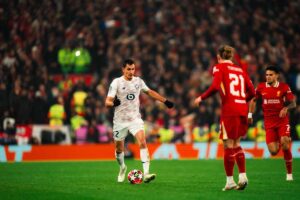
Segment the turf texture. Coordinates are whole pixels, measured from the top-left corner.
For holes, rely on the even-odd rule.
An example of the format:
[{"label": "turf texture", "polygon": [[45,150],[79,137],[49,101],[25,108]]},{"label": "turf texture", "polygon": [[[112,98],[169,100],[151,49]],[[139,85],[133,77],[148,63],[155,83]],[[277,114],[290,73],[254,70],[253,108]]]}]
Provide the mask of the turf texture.
[{"label": "turf texture", "polygon": [[[137,185],[133,185],[127,182],[127,180],[123,183],[117,183],[118,166],[115,161],[73,162],[53,162],[9,163],[0,163],[0,200],[13,199],[61,199],[65,200],[70,199],[104,199],[111,200],[116,199],[121,200],[126,199],[131,200],[140,199],[145,200],[149,199],[153,200],[173,199],[171,200],[196,199],[220,199],[224,200],[229,199],[249,199],[253,200],[264,199],[269,199],[273,200],[278,199],[300,199],[300,159],[294,159],[293,167],[294,171],[294,181],[288,183],[285,179],[285,172],[284,161],[281,159],[251,159],[247,161],[247,173],[249,181],[248,187],[243,191],[220,191],[225,184],[225,176],[222,160],[155,160],[151,162],[151,172],[157,173],[157,178],[152,182],[148,184],[144,183]],[[129,169],[142,169],[140,161],[134,160],[125,160]],[[237,182],[237,169],[235,169],[235,179]]]}]

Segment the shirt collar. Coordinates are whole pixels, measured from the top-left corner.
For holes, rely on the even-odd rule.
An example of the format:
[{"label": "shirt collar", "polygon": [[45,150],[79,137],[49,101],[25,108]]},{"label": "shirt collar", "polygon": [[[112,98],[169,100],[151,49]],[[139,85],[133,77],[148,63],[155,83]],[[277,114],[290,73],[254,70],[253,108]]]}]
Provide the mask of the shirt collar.
[{"label": "shirt collar", "polygon": [[271,87],[278,88],[279,86],[279,82],[277,80],[275,84],[273,85],[275,86],[270,86],[266,81],[266,87]]}]

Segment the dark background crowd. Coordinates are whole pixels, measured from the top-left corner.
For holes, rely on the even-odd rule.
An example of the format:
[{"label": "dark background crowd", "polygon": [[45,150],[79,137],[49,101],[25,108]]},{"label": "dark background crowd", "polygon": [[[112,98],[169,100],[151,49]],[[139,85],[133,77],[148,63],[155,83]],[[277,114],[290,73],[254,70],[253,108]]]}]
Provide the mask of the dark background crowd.
[{"label": "dark background crowd", "polygon": [[[282,72],[281,80],[288,83],[297,98],[300,93],[300,1],[254,0],[203,0],[199,1],[179,0],[55,0],[44,1],[30,0],[5,0],[0,2],[0,108],[1,132],[5,132],[3,122],[8,117],[15,119],[15,124],[49,124],[48,110],[60,97],[65,111],[64,124],[71,124],[72,117],[77,114],[74,108],[74,93],[79,90],[84,91],[86,95],[80,116],[84,118],[84,125],[89,127],[99,123],[111,127],[113,112],[103,106],[111,79],[121,75],[121,68],[124,58],[134,58],[137,68],[136,73],[143,78],[148,86],[166,96],[176,104],[176,109],[168,110],[161,104],[143,95],[141,99],[141,112],[148,125],[167,128],[173,126],[184,126],[183,123],[191,123],[195,126],[204,126],[218,123],[220,111],[219,106],[219,99],[217,95],[209,99],[198,108],[193,105],[194,98],[209,86],[212,80],[211,69],[216,62],[216,51],[221,44],[229,44],[236,49],[235,61],[247,70],[255,86],[264,79],[264,67],[271,65],[278,66]],[[62,68],[64,64],[59,59],[59,51],[63,49],[72,51],[79,48],[87,50],[89,61],[83,64],[84,70],[76,71],[76,62],[69,62],[67,68]],[[300,123],[300,107],[291,112],[292,138],[298,140],[297,127]],[[262,119],[261,109],[257,109],[256,122]],[[76,81],[70,81],[69,77],[76,74]],[[75,57],[81,52],[76,50]],[[89,77],[88,83],[84,77]],[[300,98],[296,103],[300,105]]]}]

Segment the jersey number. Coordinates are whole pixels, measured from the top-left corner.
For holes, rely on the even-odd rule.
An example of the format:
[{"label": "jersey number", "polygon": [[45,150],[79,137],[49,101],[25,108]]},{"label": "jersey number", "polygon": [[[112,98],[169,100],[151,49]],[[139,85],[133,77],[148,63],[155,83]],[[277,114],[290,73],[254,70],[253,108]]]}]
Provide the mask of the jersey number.
[{"label": "jersey number", "polygon": [[246,96],[245,93],[244,77],[241,75],[240,75],[229,73],[230,85],[230,93],[234,96],[240,97],[244,97]]}]

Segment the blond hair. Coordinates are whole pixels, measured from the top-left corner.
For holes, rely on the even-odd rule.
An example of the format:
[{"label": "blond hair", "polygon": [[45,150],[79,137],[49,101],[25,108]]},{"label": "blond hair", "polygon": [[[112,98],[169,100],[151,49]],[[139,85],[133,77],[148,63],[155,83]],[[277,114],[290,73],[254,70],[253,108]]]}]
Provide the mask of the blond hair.
[{"label": "blond hair", "polygon": [[224,45],[222,46],[218,49],[218,53],[221,58],[225,60],[232,60],[232,59],[234,55],[234,50],[235,52],[234,48],[228,45]]}]

